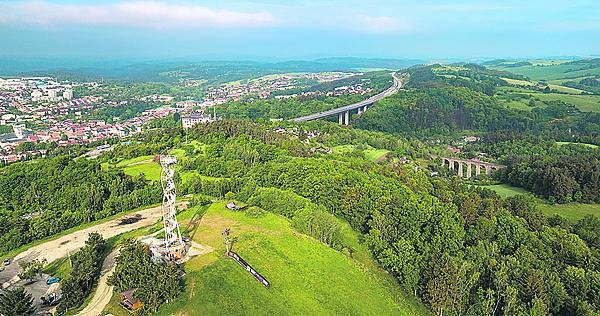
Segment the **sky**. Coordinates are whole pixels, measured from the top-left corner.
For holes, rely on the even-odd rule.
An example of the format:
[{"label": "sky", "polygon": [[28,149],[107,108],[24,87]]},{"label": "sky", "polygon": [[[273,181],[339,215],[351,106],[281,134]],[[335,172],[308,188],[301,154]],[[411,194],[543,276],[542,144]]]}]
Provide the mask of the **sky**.
[{"label": "sky", "polygon": [[0,0],[0,56],[25,57],[175,59],[179,58],[267,60],[308,59],[327,57],[412,58],[434,60],[492,58],[525,58],[559,56],[600,56],[600,0],[517,0],[410,1],[398,0],[336,0],[314,1],[309,0],[197,1],[167,1],[125,0],[91,1],[30,0],[20,1]]}]

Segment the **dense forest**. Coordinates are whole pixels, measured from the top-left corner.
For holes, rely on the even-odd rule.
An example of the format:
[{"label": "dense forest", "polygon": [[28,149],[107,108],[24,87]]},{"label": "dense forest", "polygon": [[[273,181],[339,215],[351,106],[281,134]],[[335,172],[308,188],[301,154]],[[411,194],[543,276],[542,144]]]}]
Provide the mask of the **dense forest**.
[{"label": "dense forest", "polygon": [[567,203],[571,202],[600,203],[600,159],[600,150],[590,150],[584,153],[575,151],[569,152],[562,151],[552,152],[547,155],[510,155],[505,162],[507,167],[499,172],[498,176],[503,182],[522,187],[540,196],[548,198],[550,202]]},{"label": "dense forest", "polygon": [[53,235],[72,227],[141,206],[161,202],[161,190],[159,186],[146,180],[143,176],[134,178],[126,175],[121,171],[103,171],[99,163],[82,158],[77,159],[67,156],[58,157],[13,164],[0,169],[0,251],[3,252],[42,238]]},{"label": "dense forest", "polygon": [[130,289],[135,289],[135,296],[144,302],[144,307],[140,314],[151,314],[157,311],[161,304],[174,299],[181,291],[183,287],[183,283],[180,278],[183,272],[180,266],[172,264],[165,264],[155,263],[152,259],[146,246],[138,241],[131,239],[124,240],[124,242],[119,255],[116,259],[116,266],[114,274],[109,277],[109,284],[116,287],[117,291],[120,292]]},{"label": "dense forest", "polygon": [[478,152],[485,152],[507,167],[496,173],[494,177],[505,183],[524,188],[540,197],[546,198],[552,203],[567,203],[572,202],[599,203],[600,191],[600,149],[590,145],[571,143],[559,143],[539,137],[522,137],[511,134],[499,134],[493,133],[487,135],[479,142],[467,144],[463,149],[462,154],[469,158],[476,157]]}]

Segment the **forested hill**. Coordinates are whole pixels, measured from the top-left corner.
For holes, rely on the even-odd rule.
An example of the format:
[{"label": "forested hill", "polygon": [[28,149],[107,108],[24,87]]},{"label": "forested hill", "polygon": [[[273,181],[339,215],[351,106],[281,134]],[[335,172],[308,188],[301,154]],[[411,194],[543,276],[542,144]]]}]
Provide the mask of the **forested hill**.
[{"label": "forested hill", "polygon": [[422,63],[422,60],[405,59],[353,58],[325,58],[313,60],[294,60],[274,62],[270,61],[244,61],[210,60],[202,61],[187,59],[166,61],[148,60],[60,59],[19,58],[15,57],[0,59],[0,76],[53,76],[62,80],[85,81],[97,81],[101,79],[111,81],[138,82],[177,82],[182,79],[203,79],[210,83],[221,83],[258,77],[271,74],[297,72],[354,71],[365,69],[399,69]]},{"label": "forested hill", "polygon": [[500,78],[512,76],[508,73],[487,69],[478,65],[464,64],[466,65],[447,66],[435,65],[414,67],[407,69],[411,76],[406,90],[381,101],[371,110],[356,118],[353,125],[358,128],[402,134],[421,135],[450,134],[467,130],[484,133],[490,132],[526,135],[540,135],[557,140],[576,141],[600,144],[600,112],[584,112],[572,105],[559,100],[555,101],[544,101],[544,105],[527,110],[510,107],[499,101],[496,95],[497,89],[510,84]]},{"label": "forested hill", "polygon": [[[457,179],[432,178],[412,165],[402,165],[389,161],[378,164],[370,162],[360,155],[327,154],[320,149],[345,144],[369,144],[390,149],[394,158],[408,155],[411,160],[422,156],[417,144],[389,135],[339,127],[335,124],[313,122],[310,126],[321,133],[308,143],[301,142],[302,135],[294,136],[294,132],[282,134],[273,133],[268,126],[238,121],[225,121],[196,127],[186,136],[206,145],[205,153],[185,162],[185,168],[208,177],[194,179],[182,186],[182,193],[222,195],[231,190],[238,199],[288,217],[307,232],[338,249],[344,249],[348,246],[336,237],[334,219],[339,217],[350,223],[354,229],[362,233],[376,260],[401,283],[406,292],[414,294],[428,304],[435,313],[454,314],[577,314],[600,310],[599,222],[597,218],[589,217],[572,226],[559,218],[548,220],[540,213],[532,199],[524,196],[502,199],[491,191],[464,185]],[[147,145],[163,142],[167,136],[163,131],[142,139]],[[184,135],[178,133],[168,138],[182,139]],[[321,213],[334,214],[333,219]],[[119,149],[109,155],[119,155]]]},{"label": "forested hill", "polygon": [[99,163],[82,159],[73,160],[72,157],[60,156],[35,161],[16,163],[0,169],[0,254],[30,242],[50,236],[84,223],[104,218],[117,213],[141,206],[161,202],[161,189],[157,184],[148,182],[144,177],[129,177],[121,171],[102,171]]}]

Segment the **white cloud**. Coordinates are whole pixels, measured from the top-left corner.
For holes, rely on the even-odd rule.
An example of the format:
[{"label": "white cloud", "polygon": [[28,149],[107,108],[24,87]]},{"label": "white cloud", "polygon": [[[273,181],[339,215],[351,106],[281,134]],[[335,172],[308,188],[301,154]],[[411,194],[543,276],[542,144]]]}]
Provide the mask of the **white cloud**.
[{"label": "white cloud", "polygon": [[352,24],[354,29],[356,30],[375,33],[391,33],[406,32],[412,30],[412,25],[408,21],[395,18],[387,16],[380,16],[358,15]]},{"label": "white cloud", "polygon": [[244,12],[215,9],[203,6],[190,4],[177,4],[154,1],[127,1],[116,3],[90,5],[53,3],[45,1],[31,1],[22,3],[0,4],[0,21],[54,26],[71,24],[86,25],[128,26],[161,29],[179,28],[220,27],[262,27],[276,24],[275,18],[267,12]]}]

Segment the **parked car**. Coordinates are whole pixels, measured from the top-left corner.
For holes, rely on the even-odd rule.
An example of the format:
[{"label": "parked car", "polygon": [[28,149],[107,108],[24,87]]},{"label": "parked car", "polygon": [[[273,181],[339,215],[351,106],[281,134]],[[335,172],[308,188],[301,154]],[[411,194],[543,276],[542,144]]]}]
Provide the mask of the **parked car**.
[{"label": "parked car", "polygon": [[46,282],[48,286],[49,285],[54,284],[54,283],[58,283],[61,279],[58,277],[49,277]]},{"label": "parked car", "polygon": [[4,259],[3,264],[5,266],[7,266],[11,264],[11,260],[9,259]]},{"label": "parked car", "polygon": [[43,306],[53,306],[57,305],[62,297],[60,294],[52,293],[51,293],[44,297],[41,297],[42,305]]}]

